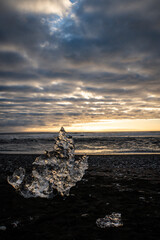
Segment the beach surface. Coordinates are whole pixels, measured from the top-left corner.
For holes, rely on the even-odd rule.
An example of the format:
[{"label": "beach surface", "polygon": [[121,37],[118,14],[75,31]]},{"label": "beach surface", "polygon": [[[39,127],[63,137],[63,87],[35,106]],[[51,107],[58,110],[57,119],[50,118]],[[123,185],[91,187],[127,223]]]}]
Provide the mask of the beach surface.
[{"label": "beach surface", "polygon": [[[89,156],[89,167],[82,180],[76,186],[71,189],[69,197],[65,197],[57,196],[52,199],[48,199],[34,198],[26,199],[19,195],[13,187],[7,183],[7,176],[11,175],[17,167],[24,167],[27,171],[31,171],[32,163],[38,155],[0,154],[0,204],[1,208],[0,217],[0,239],[18,239],[22,240],[31,239],[70,239],[74,240],[85,239],[99,240],[110,239],[153,239],[158,240],[160,233],[159,223],[160,223],[160,154],[129,155],[125,154],[117,155],[95,155]],[[123,226],[102,229],[97,227],[96,222],[97,219],[113,213],[121,213]]]}]

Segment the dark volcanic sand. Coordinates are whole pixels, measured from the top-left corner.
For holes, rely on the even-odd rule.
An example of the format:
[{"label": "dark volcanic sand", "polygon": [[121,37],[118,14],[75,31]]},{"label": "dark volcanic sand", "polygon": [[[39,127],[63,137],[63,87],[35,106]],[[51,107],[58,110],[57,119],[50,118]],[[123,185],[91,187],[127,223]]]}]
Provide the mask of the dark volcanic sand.
[{"label": "dark volcanic sand", "polygon": [[[89,240],[101,240],[114,239],[129,240],[133,239],[137,240],[141,239],[150,240],[155,239],[160,240],[160,155],[119,155],[97,156],[90,156],[89,161],[89,168],[82,181],[77,183],[77,186],[71,189],[69,197],[65,198],[58,196],[53,199],[42,199],[38,198],[32,199],[25,199],[16,192],[6,181],[6,176],[11,174],[18,167],[22,166],[30,170],[33,161],[37,155],[0,155],[0,226],[6,226],[6,231],[0,231],[0,239],[4,240],[6,239],[29,240],[33,239],[37,240],[41,239],[64,240],[80,240],[84,239]],[[101,229],[96,226],[96,219],[112,213],[113,211],[122,214],[123,227]]]}]

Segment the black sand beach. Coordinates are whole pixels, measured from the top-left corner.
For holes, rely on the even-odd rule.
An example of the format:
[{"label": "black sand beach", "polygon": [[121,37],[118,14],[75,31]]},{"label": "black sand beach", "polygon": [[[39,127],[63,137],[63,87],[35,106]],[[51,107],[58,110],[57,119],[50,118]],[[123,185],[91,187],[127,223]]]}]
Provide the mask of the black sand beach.
[{"label": "black sand beach", "polygon": [[[36,155],[14,155],[0,154],[0,204],[1,208],[0,217],[0,239],[15,239],[19,240],[34,239],[76,240],[85,239],[99,240],[112,239],[149,239],[159,240],[160,230],[159,226],[160,222],[160,155],[149,154],[139,155],[108,155],[98,156],[94,155],[89,157],[89,168],[86,173],[81,182],[78,182],[76,186],[71,189],[70,196],[64,198],[57,196],[52,199],[42,199],[38,198],[26,199],[19,195],[7,182],[6,177],[12,174],[15,169],[20,166],[24,167],[29,171]],[[109,228],[101,229],[96,226],[96,220],[114,212],[122,214],[123,226],[118,228]]]}]

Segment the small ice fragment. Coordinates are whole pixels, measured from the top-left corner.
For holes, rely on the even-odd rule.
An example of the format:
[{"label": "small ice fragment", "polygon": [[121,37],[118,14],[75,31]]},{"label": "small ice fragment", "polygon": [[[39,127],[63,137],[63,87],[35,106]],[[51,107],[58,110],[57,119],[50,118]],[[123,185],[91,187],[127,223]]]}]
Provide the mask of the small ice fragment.
[{"label": "small ice fragment", "polygon": [[118,227],[123,226],[123,224],[121,218],[121,214],[119,213],[112,213],[111,215],[107,215],[103,218],[98,218],[96,221],[97,226],[101,228],[112,227]]},{"label": "small ice fragment", "polygon": [[7,227],[6,229],[6,226],[0,226],[0,231],[6,231]]},{"label": "small ice fragment", "polygon": [[146,198],[142,196],[138,198],[141,200],[144,201],[145,199]]},{"label": "small ice fragment", "polygon": [[24,179],[25,175],[25,168],[24,170],[21,166],[19,169],[15,170],[15,171],[11,177],[10,175],[7,179],[10,184],[16,189],[19,189]]},{"label": "small ice fragment", "polygon": [[16,221],[12,223],[13,228],[19,227],[18,226],[20,222],[18,221]]},{"label": "small ice fragment", "polygon": [[83,214],[82,213],[81,217],[88,217],[90,215],[87,213]]}]

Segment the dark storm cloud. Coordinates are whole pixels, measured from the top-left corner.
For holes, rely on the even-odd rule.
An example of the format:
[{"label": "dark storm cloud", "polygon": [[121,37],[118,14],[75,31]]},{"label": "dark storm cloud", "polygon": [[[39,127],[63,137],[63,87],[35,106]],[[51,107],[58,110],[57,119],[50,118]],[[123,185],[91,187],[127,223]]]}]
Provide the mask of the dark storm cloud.
[{"label": "dark storm cloud", "polygon": [[[14,44],[19,47],[25,47],[30,51],[33,47],[37,48],[37,44],[41,41],[45,41],[47,36],[48,37],[49,37],[49,33],[47,28],[45,25],[41,24],[41,16],[27,13],[19,12],[15,11],[10,8],[10,3],[8,0],[8,6],[5,6],[5,8],[1,8],[0,13],[0,37],[1,35],[0,41],[1,45],[2,43],[9,44],[14,45]],[[3,0],[1,0],[1,5],[3,2]]]},{"label": "dark storm cloud", "polygon": [[25,63],[26,62],[25,60],[20,54],[11,52],[0,52],[0,68],[2,69],[6,67],[7,64],[8,68],[10,66],[14,67],[13,68],[17,66],[21,66],[20,65]]},{"label": "dark storm cloud", "polygon": [[[146,1],[139,6],[138,1],[130,1],[130,3],[123,1],[104,1],[100,0],[97,4],[97,1],[87,0],[89,1],[83,1],[78,11],[78,19],[80,23],[78,27],[71,23],[66,27],[65,25],[63,31],[65,35],[69,31],[71,38],[67,41],[65,41],[66,46],[65,50],[67,51],[66,55],[73,60],[79,62],[88,61],[89,60],[94,61],[97,57],[101,58],[102,56],[102,61],[107,61],[103,57],[107,55],[109,56],[118,57],[117,53],[123,55],[120,57],[128,57],[128,53],[129,54],[135,51],[148,52],[154,51],[154,54],[159,54],[159,48],[157,49],[159,45],[159,37],[160,37],[158,29],[154,29],[154,23],[160,20],[157,9],[156,12],[157,18],[151,16],[149,19],[147,12],[150,13],[150,8],[153,8],[155,1],[149,1],[148,7],[146,10]],[[138,5],[138,11],[134,8],[128,12],[125,8],[133,2]],[[113,10],[117,13],[110,14],[114,7],[118,9],[120,5],[124,6],[124,11],[116,12],[116,9]],[[98,48],[99,53],[101,51],[100,56],[94,55]],[[157,1],[156,9],[160,7],[160,5]]]},{"label": "dark storm cloud", "polygon": [[16,85],[8,86],[0,85],[0,92],[13,92],[18,93],[16,92],[31,93],[62,93],[70,93],[74,89],[74,85],[70,86],[69,84],[64,83],[62,84],[54,85],[50,86],[46,86],[43,88],[39,87],[35,87],[26,85]]},{"label": "dark storm cloud", "polygon": [[[26,126],[40,124],[47,126],[55,115],[55,126],[60,117],[67,122],[71,122],[70,117],[75,117],[75,121],[81,120],[82,115],[86,119],[95,118],[102,113],[104,118],[158,118],[159,95],[160,89],[159,83],[160,73],[159,69],[160,59],[160,4],[158,0],[135,1],[121,0],[81,0],[71,8],[69,0],[54,1],[41,1],[37,0],[31,1],[21,0],[7,1],[1,0],[0,5],[0,90],[1,95],[0,102],[2,124],[10,126]],[[27,115],[28,120],[23,121]],[[14,120],[18,117],[19,121]]]}]

